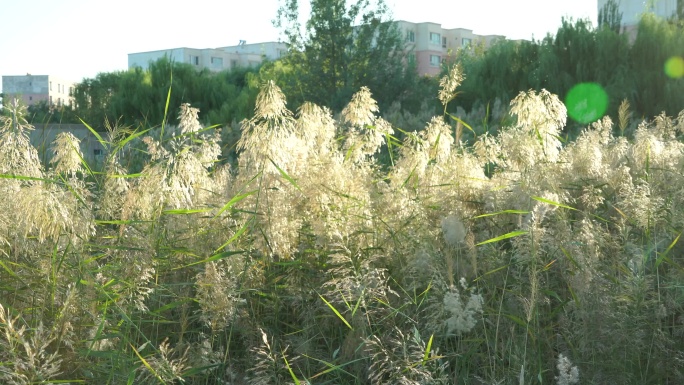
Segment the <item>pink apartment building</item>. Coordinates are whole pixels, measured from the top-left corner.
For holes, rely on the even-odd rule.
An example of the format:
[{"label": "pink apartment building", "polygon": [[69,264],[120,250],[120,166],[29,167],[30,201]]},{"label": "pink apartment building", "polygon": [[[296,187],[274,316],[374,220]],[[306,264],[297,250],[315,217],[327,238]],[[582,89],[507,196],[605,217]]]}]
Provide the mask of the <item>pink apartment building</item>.
[{"label": "pink apartment building", "polygon": [[481,43],[486,48],[498,40],[506,38],[500,35],[475,35],[470,29],[458,28],[447,29],[442,27],[441,24],[429,22],[415,23],[401,20],[396,22],[399,29],[405,38],[405,44],[408,55],[408,60],[415,61],[419,75],[434,76],[440,74],[441,64],[460,49],[469,49]]}]

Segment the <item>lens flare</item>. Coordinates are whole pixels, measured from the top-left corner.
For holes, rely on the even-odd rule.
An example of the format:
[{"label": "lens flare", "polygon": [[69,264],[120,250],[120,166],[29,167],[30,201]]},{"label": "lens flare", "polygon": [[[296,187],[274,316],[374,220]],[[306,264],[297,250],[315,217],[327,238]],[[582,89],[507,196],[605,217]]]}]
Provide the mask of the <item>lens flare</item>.
[{"label": "lens flare", "polygon": [[565,101],[569,116],[576,121],[583,124],[591,123],[601,118],[606,112],[608,105],[608,96],[605,90],[599,84],[588,82],[577,84],[570,89],[566,96]]},{"label": "lens flare", "polygon": [[665,72],[668,77],[676,79],[684,77],[684,58],[677,56],[673,56],[666,61],[664,67]]}]

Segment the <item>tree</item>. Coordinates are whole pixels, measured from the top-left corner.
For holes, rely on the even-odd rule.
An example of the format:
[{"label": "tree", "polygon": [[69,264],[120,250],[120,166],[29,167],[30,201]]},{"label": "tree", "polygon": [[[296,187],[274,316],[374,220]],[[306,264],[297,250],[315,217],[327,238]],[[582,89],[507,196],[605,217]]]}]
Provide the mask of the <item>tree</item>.
[{"label": "tree", "polygon": [[[76,104],[75,115],[100,131],[106,126],[105,121],[114,122],[128,126],[142,126],[146,127],[158,125],[165,119],[173,125],[177,120],[177,109],[172,107],[187,103],[201,110],[207,124],[228,124],[249,117],[253,109],[257,88],[249,84],[247,79],[258,73],[259,68],[241,68],[215,73],[208,70],[198,71],[189,64],[171,62],[166,57],[151,63],[148,69],[135,68],[124,71],[101,73],[92,79],[85,79],[75,87],[73,96]],[[169,110],[165,111],[170,87]]]},{"label": "tree", "polygon": [[598,17],[598,25],[599,29],[603,28],[607,28],[617,33],[620,33],[622,25],[622,18],[623,14],[619,11],[619,7],[618,3],[614,0],[608,0],[606,4],[599,10]]},{"label": "tree", "polygon": [[403,40],[396,24],[391,21],[385,0],[378,0],[372,4],[370,0],[360,0],[349,3],[345,0],[311,0],[311,14],[303,32],[299,20],[299,0],[285,0],[279,9],[274,25],[281,29],[290,47],[290,53],[286,59],[293,68],[294,75],[298,80],[297,89],[285,92],[291,96],[323,105],[338,111],[348,102],[352,94],[363,86],[370,88],[381,107],[406,97],[410,90],[409,84],[418,77],[404,65],[405,57]]}]

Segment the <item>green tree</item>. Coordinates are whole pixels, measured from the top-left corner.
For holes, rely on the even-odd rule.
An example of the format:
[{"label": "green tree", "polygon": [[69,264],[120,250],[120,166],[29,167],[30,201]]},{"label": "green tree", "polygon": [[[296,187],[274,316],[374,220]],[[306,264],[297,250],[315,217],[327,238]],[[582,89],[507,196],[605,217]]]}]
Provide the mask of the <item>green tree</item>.
[{"label": "green tree", "polygon": [[215,73],[208,70],[197,71],[192,65],[172,62],[165,58],[150,63],[149,69],[134,68],[127,71],[101,73],[92,79],[85,79],[75,87],[74,96],[76,107],[75,114],[94,127],[103,129],[106,121],[132,126],[154,126],[160,124],[165,117],[165,105],[171,88],[167,121],[173,124],[177,121],[177,106],[187,102],[200,109],[208,124],[227,124],[247,118],[252,112],[257,91],[257,87],[247,80],[258,73],[259,68],[241,68]]},{"label": "green tree", "polygon": [[669,78],[663,67],[669,58],[684,56],[684,30],[678,26],[651,14],[646,14],[641,18],[638,29],[638,33],[630,51],[630,63],[636,88],[634,108],[645,117],[651,117],[659,114],[664,111],[670,115],[676,115],[684,106],[684,78]]},{"label": "green tree", "polygon": [[364,85],[370,88],[381,107],[385,107],[393,102],[408,98],[411,84],[417,81],[416,72],[404,64],[405,60],[404,42],[396,24],[391,21],[385,0],[361,0],[349,2],[345,0],[310,0],[311,13],[303,31],[299,22],[299,0],[285,0],[279,9],[274,25],[281,29],[291,48],[287,63],[293,67],[293,73],[297,81],[291,88],[283,87],[290,98],[294,97],[297,102],[310,101],[339,110],[348,102],[352,94]]},{"label": "green tree", "polygon": [[598,17],[598,25],[599,29],[603,28],[607,28],[614,31],[618,33],[621,31],[622,21],[623,14],[619,10],[619,4],[614,0],[610,0],[599,10]]}]

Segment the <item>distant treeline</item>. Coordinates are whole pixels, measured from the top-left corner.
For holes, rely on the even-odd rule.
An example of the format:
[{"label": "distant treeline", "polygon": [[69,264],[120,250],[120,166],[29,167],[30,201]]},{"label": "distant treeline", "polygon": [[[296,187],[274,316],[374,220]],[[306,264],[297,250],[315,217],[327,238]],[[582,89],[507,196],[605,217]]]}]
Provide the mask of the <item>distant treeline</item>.
[{"label": "distant treeline", "polygon": [[[458,106],[468,111],[496,102],[507,103],[521,91],[545,89],[563,98],[573,85],[583,82],[599,83],[609,95],[608,114],[615,116],[621,100],[628,100],[636,117],[650,118],[663,112],[673,116],[684,108],[684,77],[670,77],[665,73],[664,64],[671,57],[684,57],[684,28],[682,22],[663,20],[646,14],[641,20],[637,32],[631,34],[620,34],[608,23],[596,29],[587,20],[563,21],[555,36],[550,35],[539,41],[499,41],[486,50],[478,46],[452,53],[450,63],[461,62],[465,77],[459,96],[450,106],[455,111]],[[345,83],[339,89],[340,97],[335,99],[328,93],[306,92],[317,89],[326,81],[303,74],[306,69],[301,67],[303,52],[297,52],[275,62],[266,62],[259,67],[243,68],[217,73],[206,70],[198,71],[190,65],[170,62],[164,59],[151,63],[149,68],[99,74],[95,78],[85,79],[75,87],[74,96],[76,107],[72,110],[48,110],[46,106],[31,108],[32,120],[40,122],[50,121],[77,122],[79,117],[94,127],[102,129],[107,121],[121,125],[149,127],[160,124],[167,113],[167,122],[175,122],[175,114],[180,103],[188,103],[200,109],[203,123],[227,125],[252,116],[259,87],[264,81],[274,79],[282,88],[288,99],[290,109],[295,110],[305,101],[311,101],[339,112],[343,106],[335,101],[344,99],[361,80]],[[381,109],[387,110],[392,104],[400,103],[402,111],[415,114],[422,108],[439,113],[439,104],[435,97],[439,78],[418,77],[411,68],[396,72],[394,76],[371,90]],[[346,72],[339,76],[350,79],[370,79],[367,73],[372,67],[359,65],[357,60],[342,67]],[[387,60],[406,60],[398,55],[390,55]],[[169,108],[165,108],[171,85]],[[363,77],[354,71],[365,71]],[[327,76],[322,71],[319,77]]]},{"label": "distant treeline", "polygon": [[673,57],[684,57],[684,28],[682,23],[659,19],[652,15],[645,15],[641,20],[631,43],[629,33],[619,34],[607,25],[601,28],[593,28],[588,21],[580,20],[573,23],[565,19],[555,36],[548,36],[540,41],[500,41],[485,52],[472,51],[459,56],[466,76],[461,88],[462,93],[457,101],[467,110],[478,104],[496,100],[509,101],[521,91],[532,89],[545,89],[564,98],[572,86],[582,82],[595,82],[602,86],[609,96],[608,115],[615,116],[620,102],[626,98],[639,117],[650,118],[664,111],[669,115],[675,115],[684,108],[684,77],[674,78],[667,76],[664,66],[667,60]]}]

